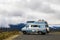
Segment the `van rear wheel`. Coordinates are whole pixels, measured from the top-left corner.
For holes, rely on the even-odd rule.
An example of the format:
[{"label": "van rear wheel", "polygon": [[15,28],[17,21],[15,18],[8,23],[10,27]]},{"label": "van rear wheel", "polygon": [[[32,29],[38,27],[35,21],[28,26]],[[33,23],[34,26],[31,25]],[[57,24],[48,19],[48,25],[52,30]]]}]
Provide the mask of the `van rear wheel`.
[{"label": "van rear wheel", "polygon": [[47,33],[43,33],[42,31],[41,35],[45,35]]},{"label": "van rear wheel", "polygon": [[38,34],[45,35],[47,33],[39,32],[38,33]]}]

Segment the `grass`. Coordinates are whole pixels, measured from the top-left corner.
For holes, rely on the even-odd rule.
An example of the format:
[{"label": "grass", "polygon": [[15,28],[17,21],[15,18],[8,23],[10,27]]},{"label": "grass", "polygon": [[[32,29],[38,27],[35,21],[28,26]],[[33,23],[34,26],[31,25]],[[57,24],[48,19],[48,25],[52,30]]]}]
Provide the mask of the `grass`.
[{"label": "grass", "polygon": [[5,39],[14,35],[19,34],[19,31],[12,31],[8,32],[9,31],[0,33],[0,40],[1,40]]}]

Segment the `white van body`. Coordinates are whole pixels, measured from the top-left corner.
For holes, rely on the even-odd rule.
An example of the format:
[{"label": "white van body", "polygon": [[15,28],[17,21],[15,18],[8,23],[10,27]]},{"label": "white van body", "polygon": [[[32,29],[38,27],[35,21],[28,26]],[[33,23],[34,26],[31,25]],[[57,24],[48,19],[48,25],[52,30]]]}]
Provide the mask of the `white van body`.
[{"label": "white van body", "polygon": [[44,34],[49,33],[49,27],[46,21],[27,21],[26,26],[21,29],[21,31],[25,34],[30,33],[28,34],[33,33]]}]

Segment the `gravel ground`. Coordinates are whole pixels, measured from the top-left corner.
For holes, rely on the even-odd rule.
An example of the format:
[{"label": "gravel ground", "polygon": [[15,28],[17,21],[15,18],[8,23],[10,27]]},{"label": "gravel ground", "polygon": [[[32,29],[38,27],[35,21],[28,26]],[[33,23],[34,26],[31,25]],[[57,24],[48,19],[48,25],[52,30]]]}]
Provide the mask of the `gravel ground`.
[{"label": "gravel ground", "polygon": [[60,34],[58,33],[57,33],[53,32],[55,33],[51,33],[44,35],[21,35],[14,39],[15,40],[60,40]]}]

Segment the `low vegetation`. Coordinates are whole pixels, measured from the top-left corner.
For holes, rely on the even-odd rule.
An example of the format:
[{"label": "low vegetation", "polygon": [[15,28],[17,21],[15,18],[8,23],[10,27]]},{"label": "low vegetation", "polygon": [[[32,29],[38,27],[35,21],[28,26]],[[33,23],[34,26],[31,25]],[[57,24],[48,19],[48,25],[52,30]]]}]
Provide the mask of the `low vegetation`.
[{"label": "low vegetation", "polygon": [[19,31],[8,31],[6,32],[1,32],[0,35],[0,40],[1,40],[5,39],[14,35],[19,34]]}]

